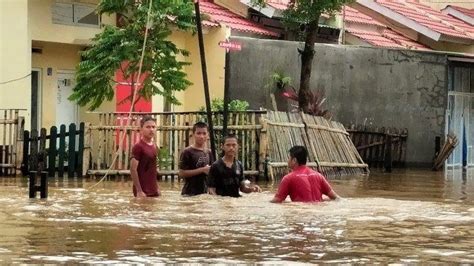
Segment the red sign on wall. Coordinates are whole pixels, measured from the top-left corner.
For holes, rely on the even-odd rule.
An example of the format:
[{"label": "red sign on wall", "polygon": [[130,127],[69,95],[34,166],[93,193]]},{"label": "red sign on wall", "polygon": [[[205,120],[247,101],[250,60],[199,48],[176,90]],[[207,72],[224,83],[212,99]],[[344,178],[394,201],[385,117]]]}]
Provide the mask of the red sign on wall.
[{"label": "red sign on wall", "polygon": [[221,41],[218,43],[220,47],[225,48],[228,50],[235,51],[240,51],[241,49],[241,44],[236,42],[226,41]]}]

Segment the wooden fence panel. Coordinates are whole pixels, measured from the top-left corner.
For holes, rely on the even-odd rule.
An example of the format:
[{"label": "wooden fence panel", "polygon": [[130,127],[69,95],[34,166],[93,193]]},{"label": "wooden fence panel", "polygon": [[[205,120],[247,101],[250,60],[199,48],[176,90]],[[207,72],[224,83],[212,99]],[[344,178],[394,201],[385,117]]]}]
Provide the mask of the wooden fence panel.
[{"label": "wooden fence panel", "polygon": [[[84,123],[81,123],[78,131],[75,124],[70,124],[66,132],[66,125],[61,125],[59,135],[55,126],[51,127],[48,136],[48,131],[44,128],[41,129],[39,137],[37,130],[28,131],[24,131],[23,149],[24,153],[22,165],[23,174],[27,175],[31,172],[37,172],[46,171],[50,177],[55,177],[57,172],[58,177],[63,177],[66,169],[68,177],[74,177],[76,173],[79,178],[83,175],[83,166],[84,132],[85,128]],[[76,146],[76,137],[78,142]]]},{"label": "wooden fence panel", "polygon": [[[387,128],[373,128],[360,125],[350,125],[348,131],[352,140],[356,147],[361,157],[370,167],[381,168],[386,166],[401,167],[405,166],[406,152],[408,133],[407,129]],[[389,163],[387,161],[387,155],[391,158]]]},{"label": "wooden fence panel", "polygon": [[317,168],[327,176],[358,174],[368,171],[368,167],[359,155],[343,125],[339,123],[322,118],[300,113],[268,112],[264,123],[268,138],[267,142],[269,158],[270,162],[268,163],[271,178],[276,175],[281,176],[287,172],[286,162],[288,155],[288,150],[295,145],[302,145],[308,148],[308,165]]},{"label": "wooden fence panel", "polygon": [[[90,146],[93,164],[89,174],[103,174],[107,172],[111,174],[129,174],[129,161],[132,147],[139,139],[139,124],[142,116],[149,115],[157,119],[157,131],[155,141],[160,150],[160,160],[161,158],[160,172],[163,176],[172,178],[178,173],[179,157],[183,149],[192,142],[192,127],[196,121],[207,121],[206,112],[164,112],[160,113],[132,113],[129,124],[127,127],[128,113],[97,113],[100,121],[98,125],[91,125],[89,135],[91,142]],[[238,156],[244,166],[245,174],[259,174],[259,137],[262,127],[259,123],[258,117],[266,111],[247,111],[245,112],[229,112],[228,131],[237,135],[239,139],[240,150]],[[213,118],[215,139],[219,153],[223,127],[223,117],[222,112],[213,112]],[[117,163],[112,166],[110,160],[105,160],[105,154],[115,154],[119,147],[123,150],[117,156]],[[113,140],[114,145],[110,146],[103,143],[105,139]],[[113,137],[114,132],[118,134],[117,138]],[[111,117],[111,119],[104,119],[104,117]],[[119,141],[124,138],[124,142]]]},{"label": "wooden fence panel", "polygon": [[22,145],[24,118],[19,116],[19,112],[23,109],[0,109],[0,176],[16,175],[18,170],[21,168],[21,151],[18,147]]},{"label": "wooden fence panel", "polygon": [[57,136],[58,138],[57,131],[57,126],[52,126],[50,132],[50,138],[48,154],[48,175],[50,176],[54,176],[56,171],[56,164],[57,160],[56,159],[58,154],[57,147]]},{"label": "wooden fence panel", "polygon": [[64,177],[64,172],[66,153],[66,125],[62,125],[60,126],[59,143],[59,147],[58,156],[59,154],[58,161],[58,176],[60,177]]}]

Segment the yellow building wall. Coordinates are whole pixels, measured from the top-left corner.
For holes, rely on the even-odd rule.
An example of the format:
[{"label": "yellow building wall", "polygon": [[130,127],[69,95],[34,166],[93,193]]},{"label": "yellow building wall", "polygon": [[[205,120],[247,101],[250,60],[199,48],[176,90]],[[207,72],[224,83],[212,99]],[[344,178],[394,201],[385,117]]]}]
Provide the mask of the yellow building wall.
[{"label": "yellow building wall", "polygon": [[20,79],[19,80],[0,85],[0,108],[9,108],[28,109],[20,114],[25,117],[25,127],[30,128],[30,118],[29,114],[31,107],[30,101],[31,95],[30,91],[31,79],[28,75],[31,73],[31,42],[29,42],[28,19],[28,0],[0,0],[0,83],[16,79]]},{"label": "yellow building wall", "polygon": [[[169,40],[175,44],[179,49],[186,49],[186,40],[187,36],[191,35],[191,33],[183,32],[184,31],[175,30],[169,38]],[[163,96],[159,95],[154,95],[152,98],[152,111],[155,112],[162,112],[164,111],[164,107],[165,101]],[[182,104],[183,102],[184,96],[184,92],[176,92],[175,95]],[[182,106],[178,105],[174,105],[173,107],[172,105],[172,111],[182,110]],[[178,55],[178,60],[182,61],[186,61],[186,57],[185,59],[182,55]],[[186,67],[184,70],[186,71]]]},{"label": "yellow building wall", "polygon": [[[31,59],[33,68],[37,68],[41,70],[41,109],[42,109],[41,122],[42,127],[48,128],[56,124],[56,113],[61,111],[56,109],[57,79],[58,73],[63,71],[70,72],[75,72],[76,67],[80,60],[79,52],[85,48],[77,45],[43,42],[34,42],[33,46],[42,48],[42,54],[33,53]],[[79,121],[92,122],[98,122],[98,115],[86,113],[86,107],[79,108]],[[99,110],[110,111],[115,111],[115,100],[112,101],[103,103]],[[52,73],[48,76],[47,68],[52,68]]]},{"label": "yellow building wall", "polygon": [[420,41],[425,44],[426,44],[434,50],[441,51],[445,51],[463,53],[469,53],[474,54],[474,45],[468,45],[455,43],[445,42],[437,42],[423,36],[420,36]]},{"label": "yellow building wall", "polygon": [[[171,111],[179,112],[182,111],[197,111],[200,107],[205,105],[205,99],[204,95],[202,74],[198,40],[197,36],[190,33],[175,30],[169,39],[180,48],[184,48],[190,53],[189,57],[184,58],[180,55],[179,59],[191,63],[191,65],[185,66],[184,70],[187,74],[187,79],[193,84],[184,91],[175,93],[176,98],[180,101],[181,105],[172,105]],[[218,46],[219,41],[225,40],[228,29],[224,27],[220,28],[204,28],[204,33],[203,37],[204,41],[210,96],[211,100],[215,98],[223,98],[225,69],[225,50]],[[153,112],[162,112],[164,101],[162,96],[157,95],[153,96],[152,107]]]},{"label": "yellow building wall", "polygon": [[[218,42],[225,40],[229,30],[228,28],[222,27],[220,28],[212,28],[203,36],[204,42],[207,68],[210,96],[211,100],[215,98],[223,98],[225,75],[225,49],[219,47]],[[189,35],[186,39],[186,49],[190,52],[190,56],[186,59],[192,64],[186,67],[189,79],[193,84],[184,93],[184,97],[181,108],[182,111],[197,111],[200,107],[205,105],[205,101],[199,47],[197,35],[193,36]]]},{"label": "yellow building wall", "polygon": [[[78,44],[82,45],[90,43],[90,39],[94,37],[96,34],[101,32],[101,28],[96,28],[84,26],[80,26],[57,24],[52,23],[52,7],[55,0],[30,0],[28,5],[29,17],[29,24],[32,36],[32,40],[52,42],[59,43]],[[115,25],[115,15],[110,16],[102,15],[102,23],[105,24]],[[73,2],[90,4],[95,5],[99,2],[98,0],[80,1],[75,1],[61,0],[62,3]]]}]

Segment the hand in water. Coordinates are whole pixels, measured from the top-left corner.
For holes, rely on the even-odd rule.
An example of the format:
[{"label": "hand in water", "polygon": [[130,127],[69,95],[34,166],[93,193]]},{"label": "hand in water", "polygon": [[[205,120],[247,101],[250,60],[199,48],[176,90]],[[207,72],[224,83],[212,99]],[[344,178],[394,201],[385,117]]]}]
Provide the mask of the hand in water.
[{"label": "hand in water", "polygon": [[254,185],[252,188],[253,192],[262,192],[262,190],[258,185]]},{"label": "hand in water", "polygon": [[209,165],[207,165],[201,168],[203,173],[207,175],[209,172],[211,166]]},{"label": "hand in water", "polygon": [[146,198],[147,197],[145,193],[142,191],[137,193],[137,198]]}]

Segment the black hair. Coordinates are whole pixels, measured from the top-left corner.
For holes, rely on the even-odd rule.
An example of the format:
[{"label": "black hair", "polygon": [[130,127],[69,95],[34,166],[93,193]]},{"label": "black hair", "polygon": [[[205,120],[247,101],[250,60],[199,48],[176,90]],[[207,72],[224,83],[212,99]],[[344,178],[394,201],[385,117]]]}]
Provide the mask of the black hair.
[{"label": "black hair", "polygon": [[299,165],[306,165],[307,161],[308,153],[307,149],[303,146],[294,146],[289,150],[290,156],[291,158],[295,158],[297,161]]},{"label": "black hair", "polygon": [[195,133],[197,128],[206,128],[208,131],[208,127],[207,123],[200,121],[198,122],[197,122],[193,125],[192,132]]},{"label": "black hair", "polygon": [[232,138],[237,140],[238,142],[238,139],[236,135],[234,134],[228,134],[224,136],[222,140],[222,144],[223,144],[225,143],[227,139],[231,139]]},{"label": "black hair", "polygon": [[152,121],[156,123],[156,119],[153,117],[149,115],[146,115],[142,117],[140,121],[140,127],[143,127],[146,122],[151,121]]}]

